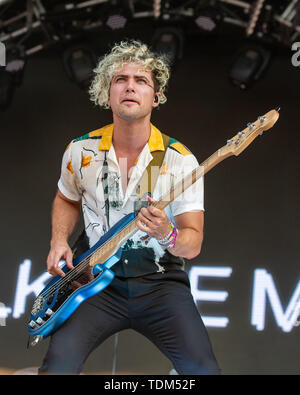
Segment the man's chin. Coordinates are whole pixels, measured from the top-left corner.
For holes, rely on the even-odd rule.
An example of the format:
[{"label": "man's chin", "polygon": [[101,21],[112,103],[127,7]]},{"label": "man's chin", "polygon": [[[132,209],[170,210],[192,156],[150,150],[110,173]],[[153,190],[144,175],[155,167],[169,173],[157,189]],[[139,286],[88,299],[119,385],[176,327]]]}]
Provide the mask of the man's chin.
[{"label": "man's chin", "polygon": [[132,112],[123,111],[118,114],[117,115],[122,119],[128,121],[133,121],[138,119],[141,118],[141,114],[140,114],[133,112]]}]

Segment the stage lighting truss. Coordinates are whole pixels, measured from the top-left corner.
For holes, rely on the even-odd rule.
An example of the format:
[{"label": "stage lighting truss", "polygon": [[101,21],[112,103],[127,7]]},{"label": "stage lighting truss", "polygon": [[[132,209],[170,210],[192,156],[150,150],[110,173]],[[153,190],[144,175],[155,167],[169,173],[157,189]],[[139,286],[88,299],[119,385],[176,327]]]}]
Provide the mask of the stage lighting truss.
[{"label": "stage lighting truss", "polygon": [[199,32],[209,33],[215,31],[219,25],[235,25],[241,29],[246,37],[275,42],[288,46],[300,39],[300,0],[254,0],[250,1],[234,0],[69,0],[65,1],[57,0],[0,0],[0,41],[5,45],[11,44],[24,46],[27,56],[59,42],[64,42],[80,37],[85,33],[93,33],[105,28],[111,29],[124,28],[129,19],[132,21],[143,18],[153,20],[161,26],[165,25],[181,28],[184,32],[187,23],[191,21],[199,28]]}]

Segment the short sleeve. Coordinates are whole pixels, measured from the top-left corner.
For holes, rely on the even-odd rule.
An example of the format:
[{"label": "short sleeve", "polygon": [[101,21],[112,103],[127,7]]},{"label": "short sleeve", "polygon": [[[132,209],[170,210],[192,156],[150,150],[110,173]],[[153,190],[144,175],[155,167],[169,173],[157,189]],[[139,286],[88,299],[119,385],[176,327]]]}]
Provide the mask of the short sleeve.
[{"label": "short sleeve", "polygon": [[[180,214],[187,212],[194,211],[204,211],[204,178],[202,175],[195,183],[190,186],[179,196],[170,204],[170,209],[172,213],[173,217]],[[179,181],[192,172],[195,168],[199,167],[199,163],[193,154],[181,157],[180,166],[177,166],[176,176],[175,183]]]},{"label": "short sleeve", "polygon": [[62,194],[66,196],[69,200],[80,201],[81,199],[81,194],[78,188],[76,180],[76,175],[73,168],[72,163],[72,141],[66,149],[63,156],[61,168],[61,173],[60,178],[58,182],[58,187]]}]

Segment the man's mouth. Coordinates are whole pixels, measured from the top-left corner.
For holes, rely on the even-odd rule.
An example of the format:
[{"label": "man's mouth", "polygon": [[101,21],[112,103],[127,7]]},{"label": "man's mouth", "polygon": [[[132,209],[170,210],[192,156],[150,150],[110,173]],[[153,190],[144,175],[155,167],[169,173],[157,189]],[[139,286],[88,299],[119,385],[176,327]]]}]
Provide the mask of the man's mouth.
[{"label": "man's mouth", "polygon": [[127,98],[123,100],[122,99],[122,103],[128,103],[132,102],[133,103],[137,103],[138,105],[138,102],[136,100],[128,98]]}]

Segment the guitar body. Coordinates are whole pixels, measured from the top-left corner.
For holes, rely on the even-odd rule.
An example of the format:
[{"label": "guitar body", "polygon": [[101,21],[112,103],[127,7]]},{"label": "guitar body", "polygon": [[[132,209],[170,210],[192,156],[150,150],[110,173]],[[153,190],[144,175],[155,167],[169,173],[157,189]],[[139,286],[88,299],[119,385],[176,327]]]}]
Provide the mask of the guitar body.
[{"label": "guitar body", "polygon": [[120,260],[122,251],[120,247],[103,263],[94,264],[92,267],[87,263],[89,258],[107,242],[113,238],[115,234],[127,226],[134,218],[134,214],[130,213],[118,222],[104,235],[99,240],[93,247],[73,260],[74,269],[70,269],[65,265],[61,268],[66,275],[65,277],[57,276],[52,279],[37,297],[33,305],[28,326],[28,331],[31,336],[44,338],[50,335],[64,323],[78,307],[82,302],[106,288],[112,281],[115,274],[109,269]]}]

